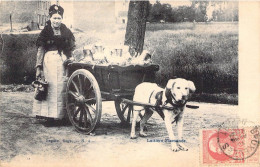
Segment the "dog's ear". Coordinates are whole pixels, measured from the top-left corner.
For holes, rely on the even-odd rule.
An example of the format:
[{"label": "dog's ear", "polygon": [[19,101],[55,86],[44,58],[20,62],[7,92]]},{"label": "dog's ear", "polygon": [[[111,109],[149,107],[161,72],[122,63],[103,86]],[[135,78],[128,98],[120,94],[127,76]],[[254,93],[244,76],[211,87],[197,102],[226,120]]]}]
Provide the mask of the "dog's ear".
[{"label": "dog's ear", "polygon": [[170,79],[167,84],[165,90],[165,95],[167,99],[167,100],[172,98],[172,94],[171,90],[173,87],[176,81],[175,79]]},{"label": "dog's ear", "polygon": [[176,81],[175,79],[170,79],[167,84],[166,87],[166,89],[172,89],[172,88]]},{"label": "dog's ear", "polygon": [[196,90],[194,83],[192,81],[188,81],[189,88],[191,93],[194,93]]}]

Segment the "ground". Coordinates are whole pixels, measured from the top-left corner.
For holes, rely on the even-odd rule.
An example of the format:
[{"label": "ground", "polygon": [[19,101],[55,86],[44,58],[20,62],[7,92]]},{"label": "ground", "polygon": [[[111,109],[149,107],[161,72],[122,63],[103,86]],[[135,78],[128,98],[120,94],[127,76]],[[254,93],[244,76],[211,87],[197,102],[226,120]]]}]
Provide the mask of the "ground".
[{"label": "ground", "polygon": [[57,166],[57,163],[64,164],[60,166],[105,166],[143,166],[156,166],[164,164],[163,166],[172,166],[177,163],[180,166],[199,166],[200,162],[200,154],[201,150],[200,145],[199,138],[200,129],[207,128],[216,128],[222,123],[230,119],[237,117],[238,105],[231,105],[189,102],[189,104],[198,105],[200,109],[186,109],[184,125],[184,137],[186,144],[190,148],[188,152],[172,152],[170,149],[170,143],[164,142],[147,142],[151,139],[165,140],[167,133],[163,121],[156,112],[147,126],[149,135],[146,139],[140,137],[135,140],[130,140],[130,127],[122,126],[116,114],[113,102],[103,102],[103,108],[100,126],[96,129],[95,134],[89,135],[83,135],[74,130],[73,126],[61,122],[57,122],[53,125],[47,124],[43,121],[36,121],[31,115],[32,112],[33,92],[1,92],[1,109],[0,117],[1,121],[0,166],[7,163],[12,166],[27,166],[46,165]]}]

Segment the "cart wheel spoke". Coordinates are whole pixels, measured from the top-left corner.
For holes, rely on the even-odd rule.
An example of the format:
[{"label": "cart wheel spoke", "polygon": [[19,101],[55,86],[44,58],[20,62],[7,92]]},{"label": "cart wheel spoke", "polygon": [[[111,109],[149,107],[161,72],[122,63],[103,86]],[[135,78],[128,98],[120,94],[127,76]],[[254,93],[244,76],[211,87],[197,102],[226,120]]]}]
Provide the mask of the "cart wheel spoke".
[{"label": "cart wheel spoke", "polygon": [[87,92],[91,90],[93,87],[91,84],[90,86],[87,90]]},{"label": "cart wheel spoke", "polygon": [[71,95],[76,99],[78,96],[77,94],[76,96],[76,92],[70,91],[67,93]]},{"label": "cart wheel spoke", "polygon": [[78,87],[76,83],[74,83],[76,82],[72,80],[72,83],[78,94],[80,94],[79,88]]},{"label": "cart wheel spoke", "polygon": [[[93,88],[93,84],[89,82],[87,82],[88,80],[87,76],[86,78],[85,76],[83,83],[84,83],[84,87],[89,89],[86,90],[89,90],[92,86]],[[86,83],[89,83],[90,84],[86,86]]]},{"label": "cart wheel spoke", "polygon": [[82,94],[85,98],[86,86],[87,81],[86,77],[83,77],[82,90]]},{"label": "cart wheel spoke", "polygon": [[92,126],[93,122],[94,122],[89,110],[86,106],[84,107],[86,112]]},{"label": "cart wheel spoke", "polygon": [[86,106],[92,110],[94,112],[97,110],[90,105],[86,104]]},{"label": "cart wheel spoke", "polygon": [[80,110],[80,115],[78,124],[81,128],[82,123],[83,115],[83,113],[85,111],[81,110]]},{"label": "cart wheel spoke", "polygon": [[124,114],[126,110],[129,106],[127,103],[124,108],[122,110],[122,114]]},{"label": "cart wheel spoke", "polygon": [[83,87],[82,94],[85,96],[83,97],[87,97],[88,96],[90,91],[93,87],[92,83],[88,82],[87,77],[86,77],[82,80],[84,80],[83,83]]},{"label": "cart wheel spoke", "polygon": [[88,98],[90,99],[85,99],[86,104],[88,102],[92,103],[90,102],[95,103],[96,103],[96,98]]},{"label": "cart wheel spoke", "polygon": [[84,117],[84,127],[87,128],[87,115],[85,109],[84,111],[84,115],[83,113]]},{"label": "cart wheel spoke", "polygon": [[78,75],[78,79],[79,87],[79,91],[82,95],[83,92],[81,78],[80,80],[80,75]]},{"label": "cart wheel spoke", "polygon": [[74,121],[77,116],[80,110],[80,106],[74,113],[73,116]]},{"label": "cart wheel spoke", "polygon": [[93,87],[91,85],[85,92],[86,97],[90,96],[93,90]]}]

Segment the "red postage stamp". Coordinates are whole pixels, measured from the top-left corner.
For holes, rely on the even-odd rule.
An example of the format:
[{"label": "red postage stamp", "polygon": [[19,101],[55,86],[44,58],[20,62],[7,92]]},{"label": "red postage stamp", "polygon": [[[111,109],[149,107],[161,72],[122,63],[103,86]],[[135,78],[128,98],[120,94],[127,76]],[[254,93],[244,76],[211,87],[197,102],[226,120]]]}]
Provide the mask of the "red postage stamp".
[{"label": "red postage stamp", "polygon": [[255,126],[256,127],[251,127],[232,129],[227,129],[221,128],[213,130],[202,130],[202,164],[208,164],[206,165],[215,164],[231,164],[258,163],[260,162],[259,153],[258,146],[259,148],[259,127]]}]

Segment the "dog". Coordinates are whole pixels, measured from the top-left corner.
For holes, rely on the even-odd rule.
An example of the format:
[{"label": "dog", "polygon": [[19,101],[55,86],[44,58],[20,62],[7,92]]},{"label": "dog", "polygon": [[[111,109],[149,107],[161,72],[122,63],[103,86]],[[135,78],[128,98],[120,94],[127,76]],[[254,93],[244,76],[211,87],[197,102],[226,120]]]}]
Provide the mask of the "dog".
[{"label": "dog", "polygon": [[[160,87],[153,83],[144,82],[140,84],[135,88],[135,92],[133,97],[133,101],[144,103],[149,103],[157,106],[162,105],[167,107],[171,107],[174,109],[172,110],[165,109],[155,108],[159,115],[161,115],[164,120],[165,124],[171,143],[171,149],[176,152],[181,150],[188,151],[188,149],[183,142],[179,142],[180,140],[183,141],[183,114],[187,101],[192,93],[194,93],[196,89],[194,83],[190,81],[180,78],[170,79],[164,89]],[[148,135],[144,131],[144,127],[146,122],[152,115],[154,111],[151,107],[140,106],[134,105],[133,109],[133,117],[130,137],[133,139],[137,138],[135,133],[136,121],[141,111],[145,110],[144,114],[140,122],[140,134],[139,132],[140,137],[145,137]],[[177,130],[177,136],[175,136],[172,127],[172,122],[176,122]]]}]

